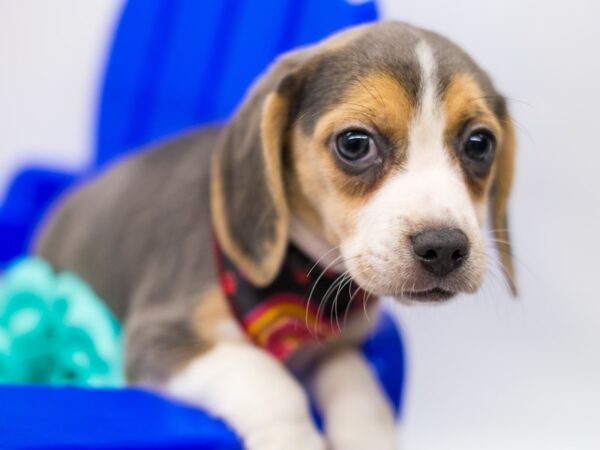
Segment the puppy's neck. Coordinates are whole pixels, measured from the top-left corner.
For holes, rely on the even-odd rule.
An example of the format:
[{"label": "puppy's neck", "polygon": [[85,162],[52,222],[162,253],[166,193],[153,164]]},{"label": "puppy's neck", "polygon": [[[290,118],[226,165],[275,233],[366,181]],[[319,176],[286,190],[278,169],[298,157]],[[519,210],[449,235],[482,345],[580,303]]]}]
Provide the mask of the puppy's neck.
[{"label": "puppy's neck", "polygon": [[331,245],[320,234],[312,229],[298,218],[292,215],[290,222],[290,238],[293,244],[301,250],[304,254],[312,259],[323,269],[338,273],[343,273],[346,269],[339,248]]}]

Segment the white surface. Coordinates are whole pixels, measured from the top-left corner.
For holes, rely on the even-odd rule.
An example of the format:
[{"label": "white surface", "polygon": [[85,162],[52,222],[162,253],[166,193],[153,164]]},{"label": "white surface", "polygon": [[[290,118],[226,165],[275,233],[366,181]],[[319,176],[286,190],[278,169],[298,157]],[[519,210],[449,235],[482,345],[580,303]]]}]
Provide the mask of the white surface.
[{"label": "white surface", "polygon": [[112,23],[122,4],[119,0],[59,0],[45,1],[23,0],[0,0],[0,204],[16,169],[31,163],[68,170],[85,167],[91,152],[95,116],[96,94],[100,85],[106,50],[112,35]]},{"label": "white surface", "polygon": [[402,434],[406,449],[558,449],[600,449],[600,296],[597,291],[600,245],[600,192],[598,128],[600,93],[600,2],[577,0],[568,2],[523,0],[483,1],[383,0],[384,15],[438,31],[459,43],[492,75],[500,89],[511,99],[510,106],[517,121],[519,134],[519,166],[511,218],[521,289],[521,299],[513,302],[501,288],[499,280],[490,280],[480,295],[463,298],[442,308],[398,308],[408,346],[410,371]]},{"label": "white surface", "polygon": [[[522,295],[518,303],[509,299],[496,280],[491,280],[480,295],[437,308],[398,308],[408,345],[410,373],[402,434],[406,450],[478,449],[583,450],[600,448],[600,298],[597,289],[600,218],[598,194],[600,190],[600,151],[596,132],[600,99],[600,3],[596,1],[470,0],[381,0],[385,15],[437,30],[457,41],[486,68],[509,98],[519,126],[519,167],[512,217]],[[0,197],[16,167],[25,162],[53,163],[65,168],[85,166],[91,146],[96,95],[113,18],[121,4],[120,0],[54,0],[50,3],[30,0],[0,0]]]}]

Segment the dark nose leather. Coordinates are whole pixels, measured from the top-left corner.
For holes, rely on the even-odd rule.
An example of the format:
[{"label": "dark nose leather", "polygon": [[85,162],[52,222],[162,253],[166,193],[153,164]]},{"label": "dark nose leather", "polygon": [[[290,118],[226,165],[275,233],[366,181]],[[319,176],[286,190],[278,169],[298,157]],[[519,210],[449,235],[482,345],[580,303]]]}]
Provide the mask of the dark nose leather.
[{"label": "dark nose leather", "polygon": [[467,237],[460,229],[434,229],[424,231],[412,237],[412,243],[415,256],[426,270],[435,275],[440,277],[444,277],[461,266],[468,256],[469,252],[469,242]]}]

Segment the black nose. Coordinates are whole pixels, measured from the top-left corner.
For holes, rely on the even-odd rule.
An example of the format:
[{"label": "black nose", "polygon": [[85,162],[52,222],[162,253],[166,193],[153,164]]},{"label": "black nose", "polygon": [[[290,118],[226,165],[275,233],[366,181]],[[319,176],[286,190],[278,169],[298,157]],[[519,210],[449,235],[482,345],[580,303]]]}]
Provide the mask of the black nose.
[{"label": "black nose", "polygon": [[458,229],[440,229],[424,231],[412,237],[412,243],[414,252],[417,258],[426,270],[440,277],[443,277],[459,267],[464,261],[468,255],[469,251],[469,244],[468,239],[462,231]]}]

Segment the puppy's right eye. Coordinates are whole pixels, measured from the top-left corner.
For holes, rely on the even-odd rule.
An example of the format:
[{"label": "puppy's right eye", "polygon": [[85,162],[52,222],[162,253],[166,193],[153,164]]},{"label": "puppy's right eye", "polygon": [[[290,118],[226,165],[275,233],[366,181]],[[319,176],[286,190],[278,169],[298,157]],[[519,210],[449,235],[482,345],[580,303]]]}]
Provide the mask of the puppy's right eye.
[{"label": "puppy's right eye", "polygon": [[378,150],[375,142],[371,135],[364,131],[360,130],[350,130],[341,133],[336,139],[336,153],[339,158],[346,163],[354,167],[361,168],[367,167],[376,161],[378,157]]}]

